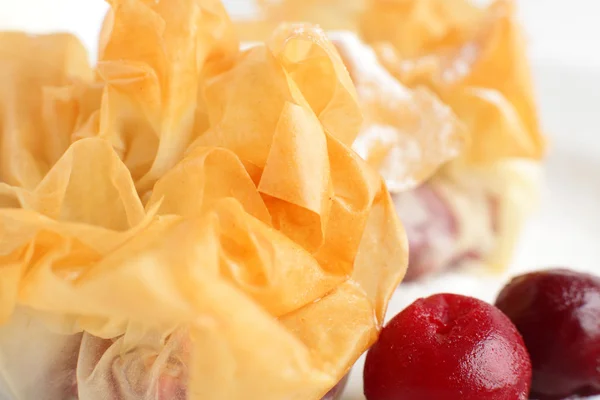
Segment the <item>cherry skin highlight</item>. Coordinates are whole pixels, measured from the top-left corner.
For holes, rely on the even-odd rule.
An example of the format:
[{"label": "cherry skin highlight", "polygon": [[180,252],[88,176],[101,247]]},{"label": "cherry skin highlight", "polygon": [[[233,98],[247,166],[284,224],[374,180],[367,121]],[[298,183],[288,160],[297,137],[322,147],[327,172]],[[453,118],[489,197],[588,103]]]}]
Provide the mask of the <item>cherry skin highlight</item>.
[{"label": "cherry skin highlight", "polygon": [[564,399],[570,396],[586,396],[600,393],[600,278],[590,275],[562,269],[556,269],[525,274],[514,278],[499,294],[496,304],[513,322],[522,335],[531,357],[533,370],[532,391],[531,397],[540,400]]},{"label": "cherry skin highlight", "polygon": [[364,392],[368,400],[524,400],[528,398],[531,376],[531,364],[521,336],[508,318],[494,306],[473,298],[451,294],[439,294],[423,299],[419,299],[397,315],[384,327],[378,341],[368,352],[364,372]]}]

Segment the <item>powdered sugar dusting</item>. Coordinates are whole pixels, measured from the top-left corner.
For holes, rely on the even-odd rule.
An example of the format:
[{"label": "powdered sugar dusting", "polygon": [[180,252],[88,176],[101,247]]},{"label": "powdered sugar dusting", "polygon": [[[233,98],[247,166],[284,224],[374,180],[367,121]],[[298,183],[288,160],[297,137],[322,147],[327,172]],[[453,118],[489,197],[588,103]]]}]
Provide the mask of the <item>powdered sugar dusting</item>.
[{"label": "powdered sugar dusting", "polygon": [[365,117],[363,128],[353,144],[353,148],[359,155],[378,168],[391,193],[412,189],[433,173],[440,164],[458,155],[462,147],[461,128],[450,108],[429,91],[421,88],[411,89],[406,87],[379,62],[378,54],[372,48],[365,44],[354,33],[339,31],[328,34],[338,49],[355,85]]},{"label": "powdered sugar dusting", "polygon": [[472,71],[472,66],[476,61],[478,56],[479,50],[475,43],[468,43],[461,47],[456,57],[451,60],[450,64],[446,67],[442,73],[442,79],[445,83],[450,84],[459,81],[467,76]]},{"label": "powdered sugar dusting", "polygon": [[[327,34],[341,53],[343,58],[356,85],[360,96],[367,99],[376,95],[372,89],[373,86],[388,93],[390,97],[402,101],[406,101],[410,99],[410,92],[387,71],[379,62],[375,51],[369,46],[363,43],[354,33],[346,31],[335,31]],[[367,82],[373,85],[362,85]]]}]

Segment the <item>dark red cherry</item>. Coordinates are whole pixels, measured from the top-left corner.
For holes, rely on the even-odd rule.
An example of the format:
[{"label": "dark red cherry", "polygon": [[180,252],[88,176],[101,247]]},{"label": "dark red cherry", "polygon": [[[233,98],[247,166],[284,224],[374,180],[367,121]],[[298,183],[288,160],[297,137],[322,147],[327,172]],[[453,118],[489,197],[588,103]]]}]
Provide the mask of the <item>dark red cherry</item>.
[{"label": "dark red cherry", "polygon": [[368,352],[364,372],[364,391],[368,400],[527,400],[531,376],[531,364],[521,337],[510,320],[495,307],[477,299],[453,294],[438,294],[415,302],[393,318],[383,330],[378,341]]},{"label": "dark red cherry", "polygon": [[532,397],[540,400],[561,399],[573,395],[590,395],[600,393],[600,278],[590,275],[562,269],[530,273],[516,277],[503,289],[495,303],[513,322],[522,335],[531,357],[533,370]]}]

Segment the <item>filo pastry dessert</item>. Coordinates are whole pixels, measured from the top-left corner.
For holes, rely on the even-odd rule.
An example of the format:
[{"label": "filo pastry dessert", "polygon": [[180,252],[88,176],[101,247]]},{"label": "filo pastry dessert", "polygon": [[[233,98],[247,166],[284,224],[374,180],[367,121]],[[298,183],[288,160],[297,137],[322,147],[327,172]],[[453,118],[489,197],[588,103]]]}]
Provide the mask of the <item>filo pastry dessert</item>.
[{"label": "filo pastry dessert", "polygon": [[[334,388],[364,351],[377,339],[389,298],[405,274],[408,256],[405,234],[382,176],[351,148],[363,124],[359,98],[337,51],[321,30],[309,25],[281,27],[263,44],[241,52],[233,26],[220,3],[212,0],[113,0],[101,32],[97,66],[90,67],[84,47],[70,34],[34,36],[15,32],[0,33],[0,388],[0,397],[9,400],[224,400],[311,400],[340,393]],[[415,160],[410,167],[420,171],[422,161]],[[420,174],[408,174],[407,182],[419,179]]]},{"label": "filo pastry dessert", "polygon": [[[339,30],[330,33],[357,87],[365,121],[353,147],[372,165],[380,170],[394,199],[395,206],[406,228],[410,244],[410,263],[405,281],[416,279],[456,266],[485,266],[492,271],[500,271],[508,265],[522,224],[536,203],[540,170],[545,144],[538,123],[530,73],[524,46],[524,39],[514,15],[514,3],[509,0],[497,0],[484,9],[465,0],[387,0],[303,2],[292,0],[274,2],[258,1],[262,16],[237,22],[237,28],[244,38],[256,38],[274,21],[301,18],[319,23],[325,28]],[[410,160],[428,155],[437,161],[440,156],[447,161],[438,169],[425,168],[415,182],[403,178]],[[419,155],[411,144],[413,134],[430,141],[423,146],[426,153]],[[428,103],[426,114],[419,115],[413,111],[423,103]],[[434,143],[443,147],[430,147]]]}]

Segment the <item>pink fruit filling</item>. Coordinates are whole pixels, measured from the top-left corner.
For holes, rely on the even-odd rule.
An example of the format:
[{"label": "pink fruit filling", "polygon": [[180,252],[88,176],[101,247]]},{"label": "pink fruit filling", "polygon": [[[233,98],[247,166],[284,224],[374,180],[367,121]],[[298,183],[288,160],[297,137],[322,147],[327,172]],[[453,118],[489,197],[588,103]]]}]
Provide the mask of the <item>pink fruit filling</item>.
[{"label": "pink fruit filling", "polygon": [[[446,195],[434,185],[426,183],[412,191],[394,195],[394,200],[398,214],[405,227],[409,243],[409,267],[404,281],[413,281],[461,265],[466,261],[479,260],[483,259],[490,250],[489,238],[498,235],[498,210],[497,199],[490,194],[470,198],[468,193],[463,193],[464,201],[474,203],[472,214],[467,216],[459,214],[451,205]],[[468,241],[464,240],[463,224],[466,217],[476,219],[486,234],[479,237],[471,237]]]}]

